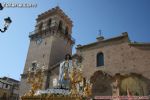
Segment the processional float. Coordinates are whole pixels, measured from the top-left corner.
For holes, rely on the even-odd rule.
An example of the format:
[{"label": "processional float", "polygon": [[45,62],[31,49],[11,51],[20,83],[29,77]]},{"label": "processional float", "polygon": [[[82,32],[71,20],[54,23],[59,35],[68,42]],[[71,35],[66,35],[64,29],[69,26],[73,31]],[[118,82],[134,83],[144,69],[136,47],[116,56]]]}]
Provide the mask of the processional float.
[{"label": "processional float", "polygon": [[44,74],[45,68],[44,66],[40,67],[39,66],[35,60],[32,64],[32,67],[29,68],[27,81],[31,86],[31,90],[28,91],[25,95],[20,98],[23,100],[82,100],[86,99],[85,100],[90,98],[92,94],[92,85],[90,82],[90,80],[85,79],[83,76],[82,66],[80,63],[74,62],[72,64],[72,60],[70,59],[68,54],[67,57],[60,65],[59,72],[59,77],[57,85],[57,87],[48,89],[46,90],[42,90],[42,86]]}]

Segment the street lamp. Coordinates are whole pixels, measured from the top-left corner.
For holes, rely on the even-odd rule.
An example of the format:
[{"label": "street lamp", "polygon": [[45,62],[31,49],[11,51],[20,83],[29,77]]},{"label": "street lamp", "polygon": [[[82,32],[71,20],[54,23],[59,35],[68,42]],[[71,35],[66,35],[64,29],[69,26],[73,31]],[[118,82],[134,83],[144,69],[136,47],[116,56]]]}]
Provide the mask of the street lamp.
[{"label": "street lamp", "polygon": [[[5,22],[3,30],[1,29],[0,28],[0,32],[2,32],[2,33],[6,31],[11,23],[12,21],[10,18],[10,17],[4,19]],[[4,10],[2,9],[4,8],[1,3],[0,4],[0,10]]]},{"label": "street lamp", "polygon": [[3,7],[1,3],[0,4],[0,10],[3,10]]},{"label": "street lamp", "polygon": [[2,33],[6,31],[11,23],[13,21],[9,18],[11,17],[8,17],[4,19],[5,22],[3,30],[1,28],[0,30]]}]

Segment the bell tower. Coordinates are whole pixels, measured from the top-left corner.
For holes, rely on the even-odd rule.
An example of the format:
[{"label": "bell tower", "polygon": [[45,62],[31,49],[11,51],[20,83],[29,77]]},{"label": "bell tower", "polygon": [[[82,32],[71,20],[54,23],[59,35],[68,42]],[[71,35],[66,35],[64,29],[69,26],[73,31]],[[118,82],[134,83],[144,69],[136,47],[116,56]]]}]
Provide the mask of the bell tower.
[{"label": "bell tower", "polygon": [[[50,87],[51,75],[52,71],[51,70],[56,64],[58,66],[61,61],[65,59],[64,58],[67,53],[72,54],[72,47],[75,42],[71,35],[72,33],[72,21],[68,17],[59,7],[55,7],[37,16],[35,30],[29,34],[30,42],[26,61],[23,73],[21,76],[20,95],[21,96],[25,94],[30,89],[30,85],[27,82],[27,74],[29,67],[31,67],[33,61],[38,61],[36,62],[40,65],[38,66],[45,66],[46,71],[44,73],[45,77],[44,75],[43,89],[46,89]],[[58,73],[58,69],[57,69],[56,73],[57,71]],[[54,70],[53,73],[55,73],[55,72]]]}]

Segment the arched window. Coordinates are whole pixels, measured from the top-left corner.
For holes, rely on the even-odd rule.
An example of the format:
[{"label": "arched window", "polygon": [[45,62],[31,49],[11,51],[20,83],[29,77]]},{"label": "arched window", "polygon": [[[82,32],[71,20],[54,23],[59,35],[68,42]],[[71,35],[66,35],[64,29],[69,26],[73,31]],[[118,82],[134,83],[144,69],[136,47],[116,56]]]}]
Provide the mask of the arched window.
[{"label": "arched window", "polygon": [[66,27],[65,31],[65,35],[68,35],[68,27]]},{"label": "arched window", "polygon": [[62,21],[59,22],[58,30],[61,30],[62,32]]},{"label": "arched window", "polygon": [[52,20],[50,19],[49,18],[47,25],[49,28],[51,25]]},{"label": "arched window", "polygon": [[102,52],[100,53],[98,53],[97,56],[97,67],[102,66],[104,66],[104,56]]}]

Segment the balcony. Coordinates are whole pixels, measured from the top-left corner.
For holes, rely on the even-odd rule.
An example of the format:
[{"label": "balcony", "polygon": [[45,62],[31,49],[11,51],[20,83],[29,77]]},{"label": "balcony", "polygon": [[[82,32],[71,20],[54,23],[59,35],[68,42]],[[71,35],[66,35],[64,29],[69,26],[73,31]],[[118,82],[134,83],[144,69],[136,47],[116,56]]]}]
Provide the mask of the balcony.
[{"label": "balcony", "polygon": [[[41,30],[34,30],[36,31],[29,32],[29,37],[31,38],[35,36],[35,35],[40,33],[43,32],[49,32],[57,28],[56,26],[52,26],[44,30],[39,31]],[[64,31],[63,29],[59,31],[61,34],[62,35],[69,40],[71,40],[72,44],[75,44],[75,40],[70,34],[66,35],[65,33],[65,29]]]}]

